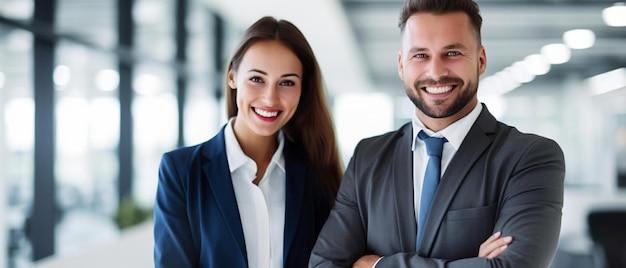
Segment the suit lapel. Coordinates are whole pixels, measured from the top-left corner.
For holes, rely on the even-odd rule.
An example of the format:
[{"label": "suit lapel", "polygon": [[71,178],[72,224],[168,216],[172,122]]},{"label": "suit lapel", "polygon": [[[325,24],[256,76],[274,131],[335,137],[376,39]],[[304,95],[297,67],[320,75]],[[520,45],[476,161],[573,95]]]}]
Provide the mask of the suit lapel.
[{"label": "suit lapel", "polygon": [[[231,179],[226,153],[224,138],[224,130],[222,129],[214,138],[210,140],[204,150],[204,155],[209,158],[208,163],[203,166],[204,175],[208,180],[213,196],[229,232],[239,247],[242,260],[247,258],[245,247],[243,231],[238,208]],[[209,220],[213,222],[216,220]]]},{"label": "suit lapel", "polygon": [[285,201],[285,213],[284,240],[283,264],[286,259],[287,259],[297,231],[300,214],[306,212],[302,210],[302,205],[305,188],[306,169],[305,165],[292,149],[293,145],[291,144],[285,138],[285,148],[284,148],[286,172]]},{"label": "suit lapel", "polygon": [[403,128],[394,149],[392,160],[392,174],[391,178],[394,178],[395,193],[390,194],[395,197],[395,207],[397,219],[399,223],[399,232],[397,236],[399,238],[402,251],[406,252],[415,251],[415,244],[417,225],[415,218],[413,182],[413,156],[411,147],[412,143],[412,128],[410,124],[406,124]]},{"label": "suit lapel", "polygon": [[488,135],[494,132],[497,125],[495,118],[488,112],[487,108],[483,104],[483,109],[458,150],[448,166],[442,178],[435,194],[425,228],[434,231],[424,232],[420,245],[419,250],[420,255],[429,257],[434,243],[433,243],[449,207],[459,187],[474,164],[493,141]]}]

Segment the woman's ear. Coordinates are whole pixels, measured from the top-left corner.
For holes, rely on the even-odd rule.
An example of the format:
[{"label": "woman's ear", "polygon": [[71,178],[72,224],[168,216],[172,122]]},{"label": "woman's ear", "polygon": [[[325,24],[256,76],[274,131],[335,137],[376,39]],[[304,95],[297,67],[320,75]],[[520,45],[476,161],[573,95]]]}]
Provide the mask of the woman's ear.
[{"label": "woman's ear", "polygon": [[231,89],[235,89],[237,88],[236,79],[235,73],[234,73],[231,68],[228,72],[227,79],[228,84]]}]

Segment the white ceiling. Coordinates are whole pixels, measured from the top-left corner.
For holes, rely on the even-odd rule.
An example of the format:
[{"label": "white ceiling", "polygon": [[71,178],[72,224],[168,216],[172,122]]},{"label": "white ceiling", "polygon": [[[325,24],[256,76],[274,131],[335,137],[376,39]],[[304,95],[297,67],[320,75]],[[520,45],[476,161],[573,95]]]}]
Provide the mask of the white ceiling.
[{"label": "white ceiling", "polygon": [[[317,0],[313,1],[295,0],[189,0],[194,11],[200,8],[217,11],[233,28],[241,31],[260,16],[271,15],[294,22],[307,37],[317,56],[331,94],[346,92],[383,91],[393,94],[403,94],[402,85],[397,77],[396,58],[399,45],[399,30],[397,26],[397,18],[402,0]],[[614,1],[602,0],[478,0],[484,20],[483,27],[483,42],[487,50],[488,66],[485,76],[492,75],[531,54],[539,53],[543,45],[562,42],[562,32],[577,28],[586,28],[595,31],[597,40],[593,47],[585,50],[573,50],[571,60],[565,64],[552,66],[549,73],[538,78],[529,84],[560,80],[572,75],[584,78],[626,66],[626,27],[607,27],[601,19],[602,9],[611,5]],[[59,0],[56,31],[91,42],[102,48],[114,48],[116,43],[115,1],[105,0]],[[173,58],[173,2],[164,0],[136,0],[135,5],[149,8],[151,14],[160,14],[161,19],[149,21],[151,16],[143,17],[143,23],[137,26],[137,53],[141,56],[167,64]],[[0,15],[12,18],[28,17],[32,12],[31,0],[1,0],[0,5]],[[211,53],[203,43],[197,43],[187,54],[194,59]],[[188,25],[192,32],[205,28],[205,33],[211,32],[205,21],[189,17]],[[233,42],[238,36],[231,33],[226,53],[230,53]],[[20,75],[6,72],[6,77],[12,78]],[[17,54],[7,53],[5,62]],[[4,71],[11,70],[11,65],[3,64]],[[98,69],[98,62],[94,62],[90,68]],[[212,37],[208,36],[205,42],[210,43]],[[207,72],[205,65],[200,72]]]},{"label": "white ceiling", "polygon": [[355,91],[369,91],[373,89],[367,78],[367,64],[362,58],[353,34],[352,29],[339,1],[331,0],[300,1],[286,0],[239,0],[219,1],[205,0],[207,5],[223,14],[225,19],[243,30],[260,17],[268,15],[281,19],[289,20],[297,26],[307,38],[313,49],[319,62],[328,87],[332,92]]}]

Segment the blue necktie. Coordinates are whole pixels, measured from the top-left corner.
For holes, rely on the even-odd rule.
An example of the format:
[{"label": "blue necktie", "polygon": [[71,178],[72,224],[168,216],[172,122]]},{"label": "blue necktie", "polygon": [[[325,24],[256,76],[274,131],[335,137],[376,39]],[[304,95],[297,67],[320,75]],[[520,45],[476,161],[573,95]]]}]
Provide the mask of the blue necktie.
[{"label": "blue necktie", "polygon": [[448,139],[431,137],[422,131],[420,131],[417,136],[425,142],[427,153],[429,157],[424,177],[423,187],[421,192],[420,207],[418,221],[418,227],[416,241],[416,247],[417,249],[422,236],[425,224],[433,198],[440,180],[441,172],[441,160],[443,145]]}]

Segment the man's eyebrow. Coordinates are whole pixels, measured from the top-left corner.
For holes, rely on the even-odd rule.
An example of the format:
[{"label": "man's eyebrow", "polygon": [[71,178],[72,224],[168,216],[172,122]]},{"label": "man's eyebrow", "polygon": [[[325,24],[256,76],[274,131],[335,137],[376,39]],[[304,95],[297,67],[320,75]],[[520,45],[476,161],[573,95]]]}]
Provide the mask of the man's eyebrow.
[{"label": "man's eyebrow", "polygon": [[448,45],[443,48],[445,49],[460,49],[467,50],[467,47],[460,43],[455,43]]},{"label": "man's eyebrow", "polygon": [[409,49],[409,53],[421,52],[428,51],[428,49],[423,47],[411,47],[413,48]]},{"label": "man's eyebrow", "polygon": [[[452,43],[454,44],[447,45],[443,47],[444,50],[459,49],[463,50],[467,50],[467,47],[460,43]],[[429,51],[429,49],[422,47],[411,47],[413,48],[409,49],[409,53],[411,53]]]}]

